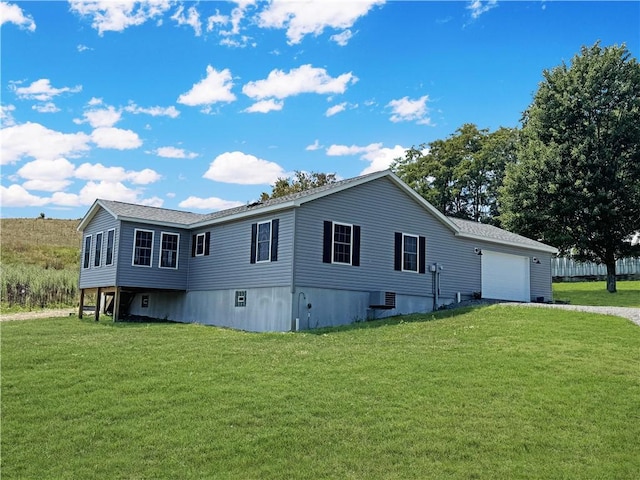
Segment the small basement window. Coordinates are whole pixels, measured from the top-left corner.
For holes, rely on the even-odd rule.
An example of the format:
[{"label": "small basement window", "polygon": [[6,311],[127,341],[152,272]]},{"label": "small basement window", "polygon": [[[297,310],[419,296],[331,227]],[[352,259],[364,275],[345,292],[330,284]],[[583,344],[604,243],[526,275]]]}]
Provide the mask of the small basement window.
[{"label": "small basement window", "polygon": [[149,306],[149,296],[147,295],[143,295],[141,298],[141,308],[148,308]]},{"label": "small basement window", "polygon": [[236,291],[235,294],[235,307],[245,307],[246,305],[246,291]]}]

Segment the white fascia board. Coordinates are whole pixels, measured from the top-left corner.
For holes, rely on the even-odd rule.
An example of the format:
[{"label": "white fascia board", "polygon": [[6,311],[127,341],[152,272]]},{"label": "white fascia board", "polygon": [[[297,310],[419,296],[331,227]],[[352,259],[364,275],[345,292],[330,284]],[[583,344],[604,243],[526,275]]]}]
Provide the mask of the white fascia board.
[{"label": "white fascia board", "polygon": [[89,210],[82,219],[77,228],[77,231],[83,231],[97,213],[99,208],[103,209],[117,220],[117,216],[105,206],[100,200],[101,199],[96,199],[93,204]]},{"label": "white fascia board", "polygon": [[457,226],[436,208],[396,175],[392,172],[388,171],[388,177],[422,206],[427,210],[438,220],[457,235],[460,232]]},{"label": "white fascia board", "polygon": [[456,232],[456,237],[469,239],[473,240],[482,241],[489,243],[497,244],[514,247],[521,248],[553,254],[557,254],[558,250],[557,248],[540,243],[540,246],[532,245],[504,240],[497,239],[476,235],[466,233]]},{"label": "white fascia board", "polygon": [[147,219],[142,219],[135,217],[126,217],[122,216],[120,217],[116,217],[116,219],[122,222],[128,222],[149,225],[176,228],[187,230],[191,229],[191,225],[188,225],[181,223],[168,222],[151,220]]}]

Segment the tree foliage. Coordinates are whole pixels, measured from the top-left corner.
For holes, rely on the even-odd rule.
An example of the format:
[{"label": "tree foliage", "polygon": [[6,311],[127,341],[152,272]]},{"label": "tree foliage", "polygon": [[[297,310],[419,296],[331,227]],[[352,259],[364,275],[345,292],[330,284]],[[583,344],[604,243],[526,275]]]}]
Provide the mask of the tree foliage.
[{"label": "tree foliage", "polygon": [[571,62],[543,72],[544,78],[530,106],[524,115],[521,139],[518,150],[518,162],[508,167],[501,198],[503,226],[530,237],[538,238],[559,248],[562,253],[570,253],[578,260],[599,262],[607,265],[609,291],[615,291],[615,260],[633,254],[629,237],[640,228],[640,66],[624,46],[602,47],[597,43],[591,47],[583,47]]},{"label": "tree foliage", "polygon": [[272,187],[271,195],[265,192],[261,193],[261,201],[265,201],[269,199],[277,198],[333,183],[337,181],[335,173],[326,173],[295,171],[295,176],[292,178],[278,178]]},{"label": "tree foliage", "polygon": [[518,133],[517,129],[501,128],[492,133],[473,124],[465,124],[446,140],[438,140],[407,150],[405,157],[397,160],[393,163],[392,168],[402,179],[433,205],[446,215],[490,223],[497,223],[497,204],[498,190],[501,185],[506,165],[515,161],[515,155]]}]

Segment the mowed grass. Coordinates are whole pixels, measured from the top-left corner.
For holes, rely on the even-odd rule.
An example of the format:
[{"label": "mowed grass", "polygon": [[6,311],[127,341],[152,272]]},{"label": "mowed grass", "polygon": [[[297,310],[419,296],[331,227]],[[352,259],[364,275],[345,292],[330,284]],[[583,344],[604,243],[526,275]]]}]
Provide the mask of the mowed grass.
[{"label": "mowed grass", "polygon": [[609,293],[606,289],[606,282],[577,282],[553,283],[553,290],[554,300],[568,302],[574,305],[609,306],[629,307],[640,308],[640,281],[617,281],[617,293]]},{"label": "mowed grass", "polygon": [[278,334],[255,334],[188,324],[117,324],[70,318],[2,323],[2,478],[269,479],[590,478],[636,479],[640,466],[640,327],[620,318],[557,310],[493,306],[426,316],[410,316],[317,332]]}]

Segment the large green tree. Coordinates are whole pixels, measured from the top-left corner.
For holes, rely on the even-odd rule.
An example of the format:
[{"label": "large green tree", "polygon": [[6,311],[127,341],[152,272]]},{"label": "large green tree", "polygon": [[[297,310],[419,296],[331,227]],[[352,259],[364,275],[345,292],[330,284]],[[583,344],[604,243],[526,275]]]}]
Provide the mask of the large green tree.
[{"label": "large green tree", "polygon": [[391,168],[408,184],[443,213],[451,216],[489,223],[497,223],[497,204],[498,190],[501,185],[506,165],[514,161],[518,134],[517,129],[501,128],[491,133],[486,129],[479,129],[475,124],[464,124],[446,139],[420,145],[407,150],[405,157],[396,160]]},{"label": "large green tree", "polygon": [[599,42],[590,47],[584,47],[570,62],[543,72],[543,79],[531,105],[524,114],[517,162],[508,167],[501,196],[501,219],[504,226],[527,236],[538,238],[555,246],[564,254],[568,254],[581,261],[593,261],[605,264],[607,268],[607,290],[616,292],[615,260],[635,253],[628,239],[635,231],[640,230],[640,67],[625,46],[600,47]]},{"label": "large green tree", "polygon": [[269,199],[277,198],[333,183],[337,181],[335,173],[327,173],[295,171],[294,177],[288,178],[281,177],[277,179],[272,188],[271,194],[264,192],[261,195],[261,201],[265,201]]}]

